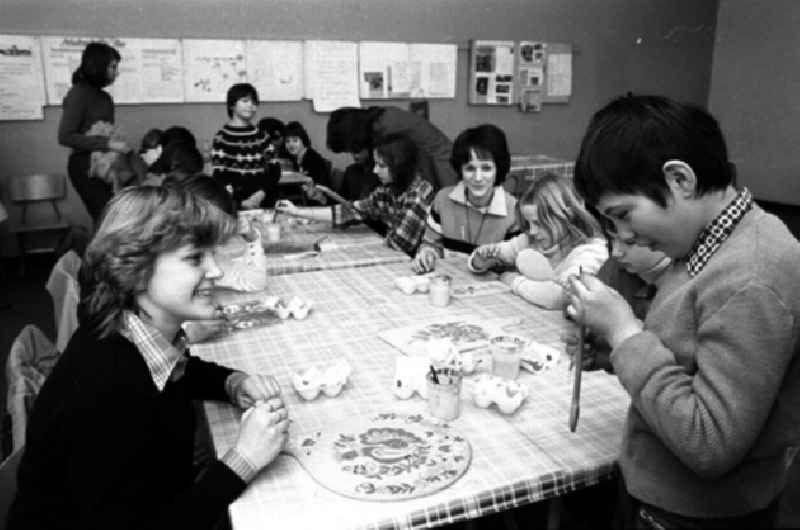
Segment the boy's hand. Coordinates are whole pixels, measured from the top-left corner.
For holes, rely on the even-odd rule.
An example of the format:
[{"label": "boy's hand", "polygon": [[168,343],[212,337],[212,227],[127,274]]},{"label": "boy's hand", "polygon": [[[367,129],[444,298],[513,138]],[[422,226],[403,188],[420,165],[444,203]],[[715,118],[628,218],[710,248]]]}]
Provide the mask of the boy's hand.
[{"label": "boy's hand", "polygon": [[120,140],[108,140],[108,148],[109,150],[121,153],[127,153],[131,151],[131,147],[124,141]]},{"label": "boy's hand", "polygon": [[323,204],[327,204],[327,197],[320,188],[312,182],[307,184],[303,184],[302,188],[305,194],[309,199]]},{"label": "boy's hand", "polygon": [[272,461],[285,446],[288,439],[288,429],[289,425],[288,412],[283,403],[278,397],[268,401],[260,403],[243,414],[240,429],[235,445],[237,452],[258,469],[263,468]]},{"label": "boy's hand", "polygon": [[631,308],[627,301],[617,292],[592,275],[584,274],[580,278],[576,277],[570,279],[568,286],[568,301],[567,314],[585,325],[598,336],[605,338],[609,345],[613,348],[626,339],[642,330],[642,323],[635,317]]},{"label": "boy's hand", "polygon": [[434,248],[427,246],[421,246],[412,262],[411,266],[413,271],[418,274],[429,272],[434,270],[437,257],[437,252]]},{"label": "boy's hand", "polygon": [[275,204],[275,210],[279,212],[286,213],[290,215],[294,215],[298,213],[298,209],[291,201],[284,199],[278,200]]},{"label": "boy's hand", "polygon": [[[577,353],[579,344],[579,338],[580,328],[573,327],[562,335],[562,340],[565,344],[565,352],[570,359],[574,359]],[[596,351],[591,340],[587,337],[584,341],[584,348],[582,358],[582,369],[587,370],[594,367],[596,363]]]}]

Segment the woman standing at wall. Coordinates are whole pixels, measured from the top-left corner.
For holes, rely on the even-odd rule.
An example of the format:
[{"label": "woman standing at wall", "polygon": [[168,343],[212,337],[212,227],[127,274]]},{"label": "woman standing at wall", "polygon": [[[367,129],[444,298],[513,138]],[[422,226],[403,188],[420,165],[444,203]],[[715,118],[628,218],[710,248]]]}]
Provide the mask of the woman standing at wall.
[{"label": "woman standing at wall", "polygon": [[62,115],[58,131],[58,140],[61,145],[72,149],[68,162],[67,170],[71,181],[92,219],[96,222],[105,205],[113,194],[111,185],[97,178],[89,178],[90,156],[92,151],[115,151],[126,154],[131,148],[123,141],[106,136],[87,134],[92,125],[99,121],[114,124],[114,103],[112,98],[103,88],[112,84],[117,77],[120,54],[112,47],[102,42],[92,42],[87,45],[82,54],[81,63],[72,75],[72,86],[63,99]]}]

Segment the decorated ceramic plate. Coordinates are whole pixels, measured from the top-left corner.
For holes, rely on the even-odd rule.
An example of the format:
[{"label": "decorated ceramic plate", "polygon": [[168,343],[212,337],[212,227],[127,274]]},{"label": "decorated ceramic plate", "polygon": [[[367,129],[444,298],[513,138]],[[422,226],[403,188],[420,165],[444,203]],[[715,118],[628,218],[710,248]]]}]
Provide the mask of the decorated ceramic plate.
[{"label": "decorated ceramic plate", "polygon": [[344,496],[361,500],[385,501],[406,500],[431,494],[450,486],[466,472],[471,462],[471,448],[469,442],[447,425],[434,424],[421,415],[408,415],[392,413],[383,413],[364,420],[357,420],[340,425],[326,432],[319,432],[301,437],[291,451],[315,480],[328,489]]}]

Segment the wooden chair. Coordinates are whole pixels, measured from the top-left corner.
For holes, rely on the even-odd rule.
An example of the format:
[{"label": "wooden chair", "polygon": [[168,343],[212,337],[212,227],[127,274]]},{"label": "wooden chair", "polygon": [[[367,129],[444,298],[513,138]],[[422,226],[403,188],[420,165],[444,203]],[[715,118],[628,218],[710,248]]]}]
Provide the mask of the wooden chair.
[{"label": "wooden chair", "polygon": [[22,447],[0,463],[0,530],[6,529],[6,521],[9,509],[17,491],[17,473],[24,449]]},{"label": "wooden chair", "polygon": [[[57,203],[66,197],[66,183],[64,175],[52,174],[35,174],[31,175],[12,177],[10,183],[10,200],[21,207],[21,222],[9,231],[17,235],[20,255],[20,271],[24,276],[25,268],[25,257],[30,254],[47,253],[54,253],[61,245],[69,230],[69,224],[63,219]],[[29,219],[29,209],[43,210],[40,206],[46,202],[50,203],[54,214],[42,221]],[[55,243],[44,244],[45,234],[53,234],[58,237]],[[30,244],[31,236],[35,236],[36,246]]]}]

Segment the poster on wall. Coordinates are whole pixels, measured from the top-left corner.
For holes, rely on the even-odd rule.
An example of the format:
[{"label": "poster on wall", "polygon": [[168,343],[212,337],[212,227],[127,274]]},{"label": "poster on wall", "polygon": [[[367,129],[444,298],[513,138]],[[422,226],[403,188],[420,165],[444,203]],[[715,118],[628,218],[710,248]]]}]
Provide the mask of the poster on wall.
[{"label": "poster on wall", "polygon": [[240,40],[185,39],[182,41],[183,47],[184,96],[186,102],[225,102],[228,88],[236,83],[247,82],[247,74],[245,58],[244,42]]},{"label": "poster on wall", "polygon": [[249,40],[245,42],[247,73],[247,80],[257,89],[260,101],[300,101],[303,96],[303,41],[269,41]]},{"label": "poster on wall", "polygon": [[546,75],[546,93],[545,102],[568,102],[572,92],[572,48],[570,44],[562,43],[549,43],[547,48]]},{"label": "poster on wall", "polygon": [[304,41],[304,65],[305,97],[312,99],[314,112],[330,112],[341,107],[360,107],[358,84],[358,52],[356,43],[347,41]]},{"label": "poster on wall", "polygon": [[408,45],[410,80],[410,96],[416,98],[455,98],[456,88],[457,44],[426,44],[419,43]]},{"label": "poster on wall", "polygon": [[471,42],[469,104],[511,105],[516,102],[515,89],[515,45],[513,41],[483,41],[477,40]]},{"label": "poster on wall", "polygon": [[43,120],[43,112],[42,108],[45,103],[44,77],[41,68],[40,46],[36,37],[20,35],[0,35],[0,120]]},{"label": "poster on wall", "polygon": [[370,99],[408,97],[410,89],[409,68],[409,55],[408,44],[400,42],[360,42],[359,47],[359,93],[361,98]]},{"label": "poster on wall", "polygon": [[183,84],[181,46],[179,39],[130,39],[131,47],[135,51],[137,72],[136,76],[139,82],[137,100],[142,103],[169,102],[183,102]]}]

